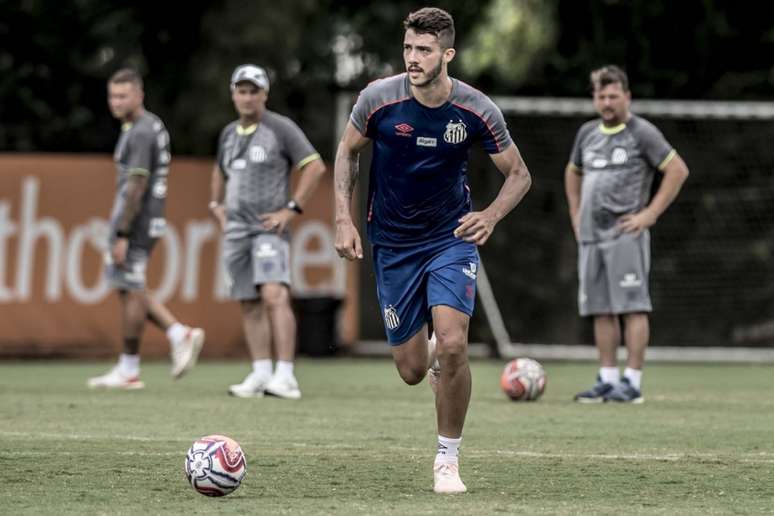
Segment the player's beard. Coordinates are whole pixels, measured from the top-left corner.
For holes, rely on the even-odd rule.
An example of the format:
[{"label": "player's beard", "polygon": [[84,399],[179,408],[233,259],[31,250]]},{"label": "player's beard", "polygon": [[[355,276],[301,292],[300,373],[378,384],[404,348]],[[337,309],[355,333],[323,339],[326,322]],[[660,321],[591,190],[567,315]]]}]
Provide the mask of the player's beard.
[{"label": "player's beard", "polygon": [[412,82],[411,85],[420,88],[431,86],[438,78],[442,72],[443,62],[442,60],[439,60],[438,66],[432,69],[428,72],[426,74],[427,79],[421,83],[417,82],[417,83]]}]

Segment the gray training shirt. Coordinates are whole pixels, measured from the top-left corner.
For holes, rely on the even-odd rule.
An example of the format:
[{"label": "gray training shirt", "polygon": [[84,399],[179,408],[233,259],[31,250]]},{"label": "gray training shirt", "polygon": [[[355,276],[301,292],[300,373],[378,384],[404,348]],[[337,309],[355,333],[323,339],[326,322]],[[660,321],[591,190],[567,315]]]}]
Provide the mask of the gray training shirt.
[{"label": "gray training shirt", "polygon": [[122,132],[115,147],[114,158],[117,169],[117,187],[110,219],[111,241],[114,237],[119,216],[125,208],[125,199],[129,176],[140,175],[148,177],[148,185],[139,211],[132,222],[130,229],[130,242],[132,246],[148,249],[156,239],[163,235],[165,224],[164,214],[167,189],[167,179],[171,157],[169,135],[161,119],[153,113],[146,111],[132,123],[123,123]]},{"label": "gray training shirt", "polygon": [[239,238],[264,232],[258,216],[279,210],[286,205],[289,199],[290,172],[295,168],[299,169],[318,158],[318,154],[299,127],[289,118],[267,110],[257,125],[244,129],[235,121],[226,126],[221,133],[218,147],[217,162],[226,180],[225,205],[227,215],[226,238]]},{"label": "gray training shirt", "polygon": [[675,154],[674,149],[655,126],[643,118],[633,115],[626,123],[613,128],[604,127],[599,119],[587,122],[578,131],[569,161],[583,172],[580,206],[580,242],[587,243],[612,240],[621,235],[616,223],[621,216],[639,211],[648,204],[655,169],[662,170]]}]

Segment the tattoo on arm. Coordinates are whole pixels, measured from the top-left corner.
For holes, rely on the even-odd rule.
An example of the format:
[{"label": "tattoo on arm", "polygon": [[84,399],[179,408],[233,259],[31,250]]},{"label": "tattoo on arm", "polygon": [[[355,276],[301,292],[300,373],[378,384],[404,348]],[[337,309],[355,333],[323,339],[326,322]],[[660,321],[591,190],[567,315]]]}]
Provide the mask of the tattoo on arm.
[{"label": "tattoo on arm", "polygon": [[144,176],[135,175],[128,177],[128,182],[124,194],[124,211],[119,215],[117,223],[117,229],[121,231],[128,232],[134,219],[140,210],[147,183],[148,178]]},{"label": "tattoo on arm", "polygon": [[347,202],[351,201],[352,197],[359,175],[359,153],[347,152],[344,156],[344,160],[345,162],[341,168],[341,174],[337,177],[336,186],[338,191],[343,195]]}]

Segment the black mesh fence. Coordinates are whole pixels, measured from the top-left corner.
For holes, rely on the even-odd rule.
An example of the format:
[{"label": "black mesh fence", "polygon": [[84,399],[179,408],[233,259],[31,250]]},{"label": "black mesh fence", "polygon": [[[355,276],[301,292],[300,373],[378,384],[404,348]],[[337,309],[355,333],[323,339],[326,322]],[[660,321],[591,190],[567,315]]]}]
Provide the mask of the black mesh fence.
[{"label": "black mesh fence", "polygon": [[[728,120],[674,119],[646,117],[660,128],[688,164],[691,174],[678,198],[652,230],[651,294],[654,306],[652,317],[652,345],[716,346],[727,345],[766,346],[774,344],[774,129],[772,122]],[[588,118],[515,115],[507,117],[510,130],[533,175],[533,187],[521,205],[497,226],[494,235],[480,252],[511,339],[518,342],[575,344],[592,342],[591,323],[577,315],[576,245],[571,232],[564,193],[563,173],[577,128]],[[495,197],[503,179],[484,152],[473,151],[468,175],[476,209],[482,208]],[[380,314],[376,301],[371,263],[363,266],[361,326],[364,338],[384,339]],[[471,341],[492,341],[480,302],[471,326]],[[368,159],[362,162],[362,188],[367,188]]]}]

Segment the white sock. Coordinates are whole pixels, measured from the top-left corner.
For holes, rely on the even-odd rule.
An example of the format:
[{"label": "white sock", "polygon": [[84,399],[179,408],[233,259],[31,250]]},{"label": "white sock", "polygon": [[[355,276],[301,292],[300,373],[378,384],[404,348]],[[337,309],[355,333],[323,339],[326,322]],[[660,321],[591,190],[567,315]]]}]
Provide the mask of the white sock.
[{"label": "white sock", "polygon": [[122,353],[119,356],[118,366],[120,371],[126,376],[131,377],[135,377],[139,375],[140,368],[139,366],[140,362],[140,358],[139,354],[131,355]]},{"label": "white sock", "polygon": [[272,372],[272,359],[260,359],[258,360],[254,360],[252,363],[253,372],[262,377],[267,378],[271,376]]},{"label": "white sock", "polygon": [[171,344],[174,346],[178,345],[185,338],[188,328],[184,325],[178,322],[176,322],[169,327],[166,332],[167,337]]},{"label": "white sock", "polygon": [[275,375],[282,377],[292,377],[293,375],[294,363],[290,361],[284,361],[278,360],[276,364],[275,371]]},{"label": "white sock", "polygon": [[607,383],[614,384],[620,382],[620,373],[618,367],[600,367],[599,371],[599,375],[602,383]]},{"label": "white sock", "polygon": [[457,463],[458,461],[459,447],[461,443],[462,437],[456,438],[457,439],[445,437],[439,434],[438,437],[438,448],[435,460],[436,463]]},{"label": "white sock", "polygon": [[638,390],[641,390],[641,383],[642,371],[634,369],[627,367],[624,371],[624,378],[628,379],[631,386]]}]

